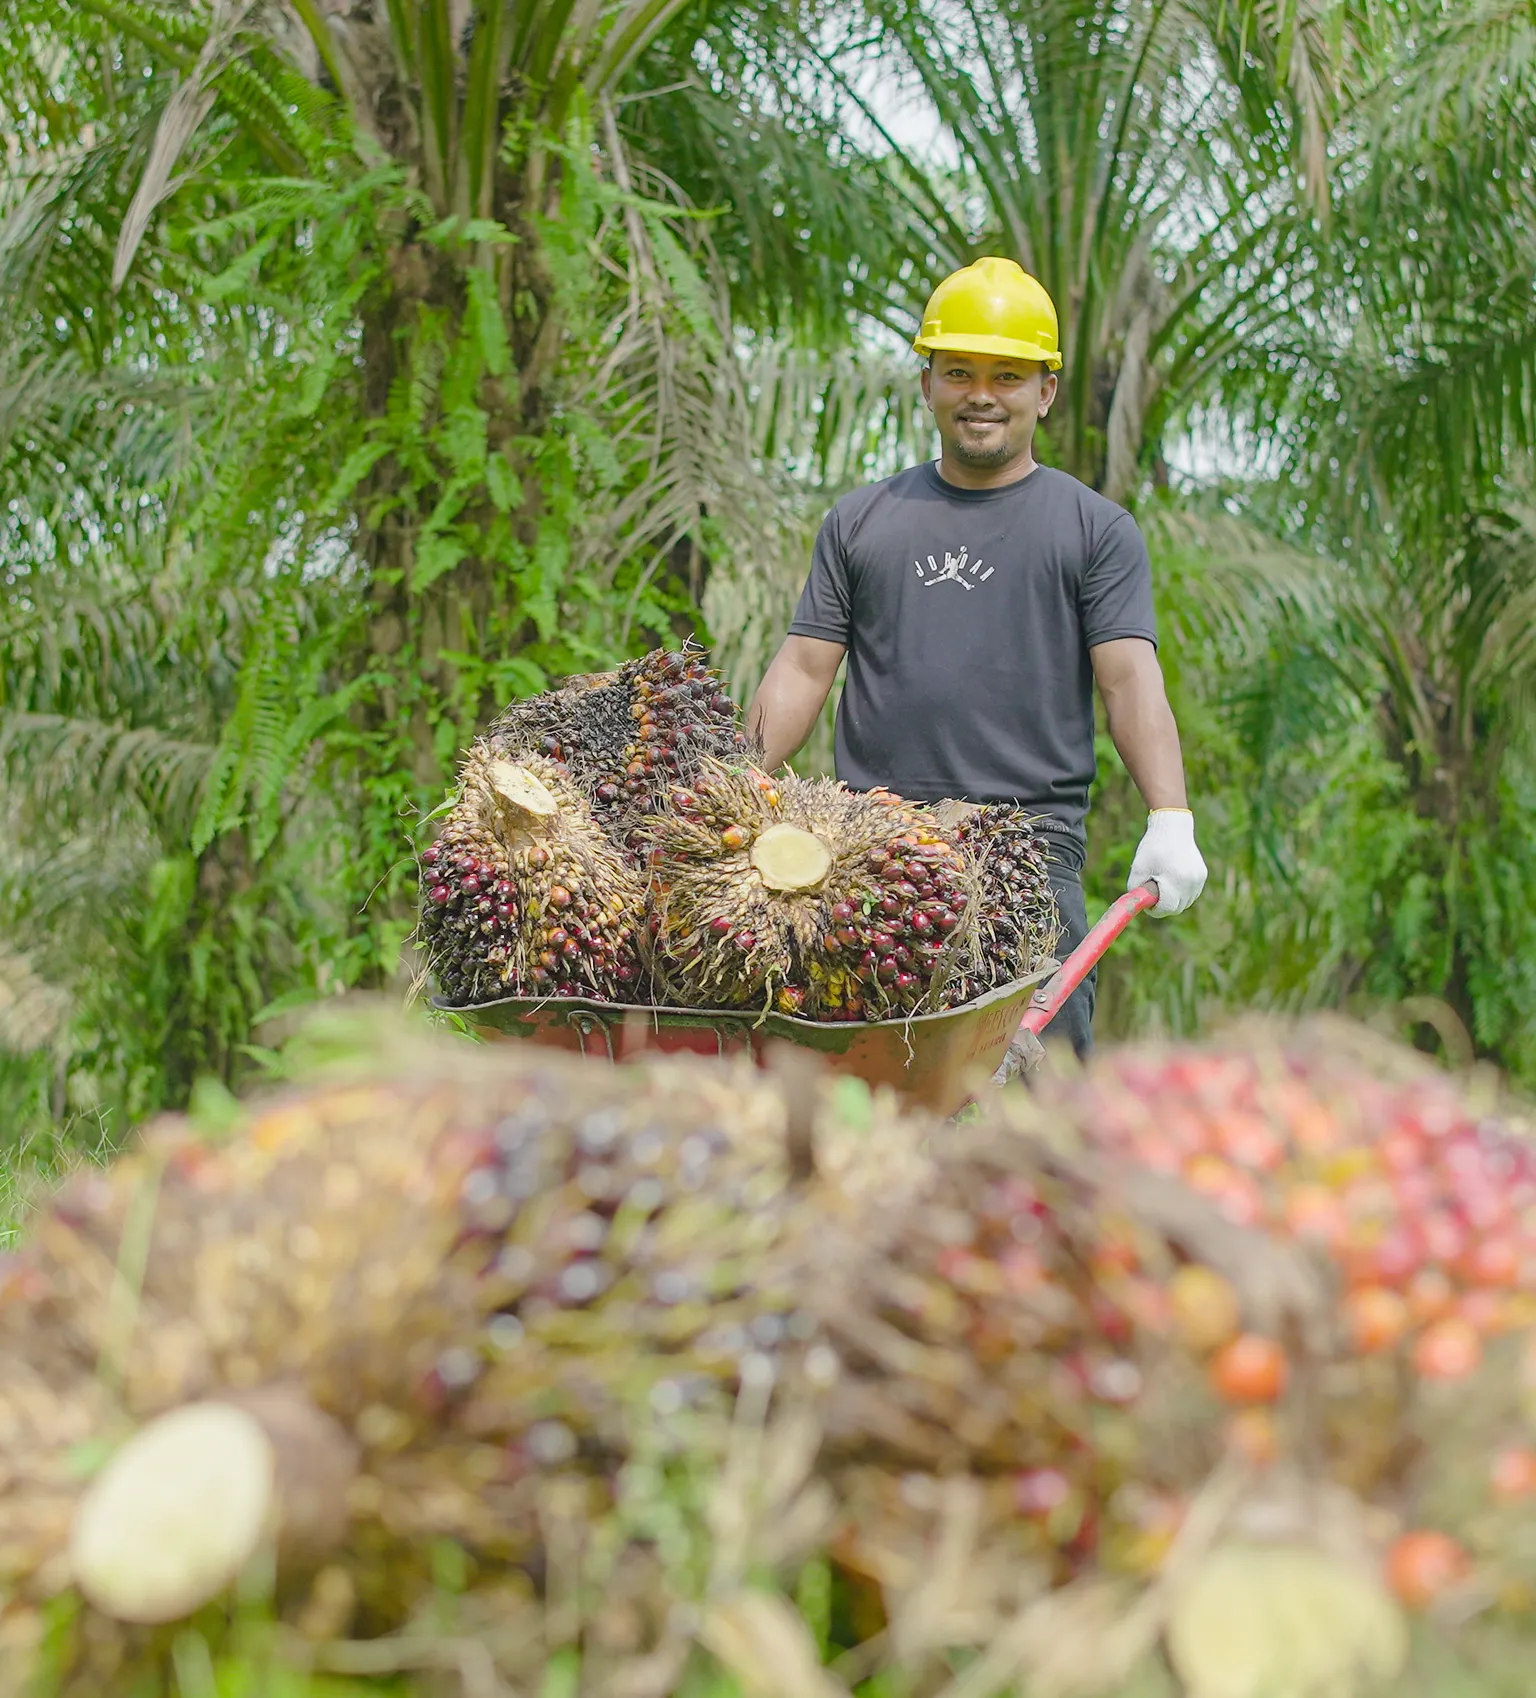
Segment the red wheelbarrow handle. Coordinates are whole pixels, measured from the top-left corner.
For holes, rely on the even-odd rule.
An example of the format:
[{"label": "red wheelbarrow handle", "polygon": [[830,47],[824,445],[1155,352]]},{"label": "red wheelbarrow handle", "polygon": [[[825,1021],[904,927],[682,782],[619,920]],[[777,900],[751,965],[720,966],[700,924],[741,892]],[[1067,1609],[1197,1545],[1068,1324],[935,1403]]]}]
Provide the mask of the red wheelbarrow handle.
[{"label": "red wheelbarrow handle", "polygon": [[1112,905],[1050,978],[1035,993],[1019,1027],[1038,1035],[1056,1015],[1134,916],[1156,904],[1160,896],[1155,883],[1148,883],[1124,894]]}]

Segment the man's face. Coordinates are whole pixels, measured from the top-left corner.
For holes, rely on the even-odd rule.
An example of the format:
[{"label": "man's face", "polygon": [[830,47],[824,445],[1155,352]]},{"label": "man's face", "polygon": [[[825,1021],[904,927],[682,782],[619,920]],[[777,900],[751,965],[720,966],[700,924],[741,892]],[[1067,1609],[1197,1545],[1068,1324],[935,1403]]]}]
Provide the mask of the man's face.
[{"label": "man's face", "polygon": [[934,354],[922,374],[923,395],[930,405],[946,452],[959,462],[978,471],[1002,467],[1020,458],[1030,447],[1037,422],[1045,416],[1056,393],[1058,379],[1041,362],[943,351]]}]

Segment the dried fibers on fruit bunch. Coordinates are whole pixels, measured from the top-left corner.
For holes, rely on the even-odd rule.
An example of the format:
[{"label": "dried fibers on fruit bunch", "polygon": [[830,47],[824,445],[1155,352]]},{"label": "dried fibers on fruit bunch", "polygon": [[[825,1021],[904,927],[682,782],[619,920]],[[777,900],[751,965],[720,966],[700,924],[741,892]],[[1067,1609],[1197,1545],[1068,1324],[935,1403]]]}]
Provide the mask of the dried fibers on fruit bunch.
[{"label": "dried fibers on fruit bunch", "polygon": [[966,857],[931,815],[885,792],[856,793],[830,780],[772,779],[753,766],[705,762],[692,785],[673,788],[666,807],[645,829],[652,877],[652,905],[647,934],[658,997],[683,1006],[761,1008],[818,1019],[852,1020],[894,1017],[936,1007],[974,929],[974,880]]},{"label": "dried fibers on fruit bunch", "polygon": [[659,650],[608,672],[569,678],[559,688],[511,704],[491,725],[486,738],[495,752],[515,758],[538,753],[561,763],[587,792],[600,816],[650,810],[670,783],[690,776],[705,756],[734,757],[746,748],[738,726],[738,711],[717,672],[705,664],[702,652],[690,646],[680,651]]},{"label": "dried fibers on fruit bunch", "polygon": [[594,820],[585,798],[559,764],[543,756],[511,762],[482,742],[472,747],[461,768],[459,796],[437,841],[422,853],[422,935],[443,995],[459,1007],[511,995],[587,996],[618,1002],[637,1000],[640,984],[634,932],[644,893],[641,878]]},{"label": "dried fibers on fruit bunch", "polygon": [[949,994],[949,1001],[959,1005],[1028,975],[1052,957],[1060,936],[1060,920],[1048,870],[1049,841],[1026,810],[1013,804],[990,804],[967,811],[955,829],[956,840],[974,859],[979,886],[978,919],[971,956]]}]

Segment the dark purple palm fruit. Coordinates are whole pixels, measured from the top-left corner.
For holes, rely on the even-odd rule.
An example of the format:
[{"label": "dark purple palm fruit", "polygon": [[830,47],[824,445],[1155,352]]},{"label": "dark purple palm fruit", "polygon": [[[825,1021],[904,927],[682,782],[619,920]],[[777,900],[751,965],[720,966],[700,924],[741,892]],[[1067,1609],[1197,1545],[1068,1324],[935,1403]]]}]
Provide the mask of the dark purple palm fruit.
[{"label": "dark purple palm fruit", "polygon": [[556,688],[510,703],[487,729],[486,742],[494,753],[515,760],[535,755],[560,763],[596,804],[607,805],[618,799],[617,783],[626,761],[625,751],[634,734],[630,711],[633,682],[644,662],[632,661],[612,670],[567,678]]},{"label": "dark purple palm fruit", "polygon": [[1048,840],[1025,809],[1012,804],[992,804],[970,811],[955,828],[955,838],[972,860],[979,894],[976,932],[961,973],[950,991],[951,1005],[958,1005],[1026,976],[1051,957],[1060,936],[1060,921],[1048,871]]},{"label": "dark purple palm fruit", "polygon": [[624,752],[621,795],[603,799],[645,812],[657,812],[673,785],[686,785],[707,758],[734,760],[744,757],[748,742],[739,729],[739,711],[716,672],[705,663],[702,650],[687,648],[681,651],[655,651],[640,662],[631,682],[631,736]]},{"label": "dark purple palm fruit", "polygon": [[638,1001],[640,974],[634,931],[643,903],[642,879],[594,820],[585,796],[560,762],[532,755],[514,763],[483,742],[473,746],[461,770],[460,795],[437,842],[422,852],[421,934],[445,1002],[457,1007],[513,996],[580,996],[618,1003]]}]

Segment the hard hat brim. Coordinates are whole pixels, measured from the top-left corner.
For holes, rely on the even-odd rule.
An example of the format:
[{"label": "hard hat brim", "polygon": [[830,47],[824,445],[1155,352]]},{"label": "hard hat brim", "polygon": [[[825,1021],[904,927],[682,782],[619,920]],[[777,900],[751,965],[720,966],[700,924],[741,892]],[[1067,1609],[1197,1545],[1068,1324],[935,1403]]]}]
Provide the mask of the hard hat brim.
[{"label": "hard hat brim", "polygon": [[914,351],[923,357],[939,351],[962,352],[1004,358],[1024,359],[1043,362],[1052,372],[1061,368],[1062,360],[1059,352],[1017,339],[996,336],[951,334],[917,338],[913,344]]}]

